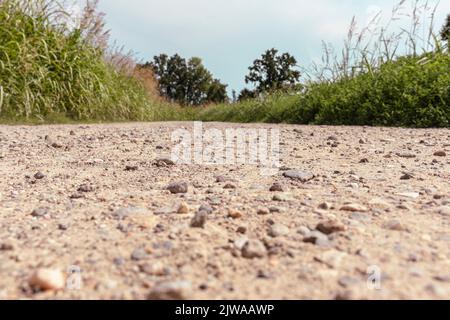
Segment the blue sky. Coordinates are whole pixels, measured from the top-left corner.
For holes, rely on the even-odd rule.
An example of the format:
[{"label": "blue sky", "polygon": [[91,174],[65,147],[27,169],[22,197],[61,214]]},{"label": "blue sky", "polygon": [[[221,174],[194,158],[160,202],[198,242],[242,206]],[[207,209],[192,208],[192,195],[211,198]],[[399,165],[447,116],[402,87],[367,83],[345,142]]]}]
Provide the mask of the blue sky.
[{"label": "blue sky", "polygon": [[[307,66],[313,61],[321,57],[321,40],[333,43],[338,47],[346,35],[352,16],[356,15],[360,26],[364,25],[376,11],[382,10],[387,17],[398,0],[209,0],[100,0],[100,10],[105,12],[108,26],[112,31],[112,38],[128,49],[135,51],[140,59],[151,60],[153,56],[160,53],[179,54],[186,57],[199,56],[216,77],[229,85],[229,89],[241,90],[245,85],[244,80],[249,65],[265,50],[272,47],[288,52],[296,57],[300,65]],[[446,14],[450,12],[450,1],[441,1],[436,19],[436,25],[442,25]],[[414,0],[406,0],[405,7],[409,7]],[[438,2],[430,0],[430,5]]]}]

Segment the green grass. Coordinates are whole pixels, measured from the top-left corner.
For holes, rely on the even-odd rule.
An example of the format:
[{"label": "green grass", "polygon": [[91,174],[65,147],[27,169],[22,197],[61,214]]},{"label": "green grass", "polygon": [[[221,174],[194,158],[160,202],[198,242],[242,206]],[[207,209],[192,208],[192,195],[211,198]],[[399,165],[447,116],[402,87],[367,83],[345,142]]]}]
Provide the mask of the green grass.
[{"label": "green grass", "polygon": [[4,121],[50,122],[54,120],[63,122],[81,120],[85,121],[158,120],[175,117],[177,108],[158,98],[150,96],[142,83],[133,77],[105,62],[103,49],[98,48],[91,44],[82,30],[69,30],[66,25],[56,23],[58,17],[61,13],[58,1],[48,0],[25,1],[19,0],[2,0],[0,5],[0,118]]},{"label": "green grass", "polygon": [[305,87],[305,91],[299,94],[286,94],[279,93],[261,98],[228,105],[217,105],[199,113],[198,117],[205,121],[264,122],[280,122],[302,124],[346,125],[402,126],[411,127],[450,127],[450,55],[445,53],[429,53],[418,57],[404,57],[384,64],[377,70],[368,71],[351,78],[344,78],[338,81],[327,81],[311,83]]}]

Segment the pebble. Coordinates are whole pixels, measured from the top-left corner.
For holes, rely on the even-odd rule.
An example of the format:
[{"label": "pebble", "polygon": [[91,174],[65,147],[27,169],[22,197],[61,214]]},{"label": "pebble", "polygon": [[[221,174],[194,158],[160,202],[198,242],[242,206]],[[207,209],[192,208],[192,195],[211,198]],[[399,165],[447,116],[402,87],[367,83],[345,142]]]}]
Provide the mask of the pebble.
[{"label": "pebble", "polygon": [[154,287],[152,289],[148,295],[146,300],[186,300],[190,298],[192,287],[191,283],[188,281],[174,281],[170,282],[163,282],[158,284]]},{"label": "pebble", "polygon": [[404,152],[398,152],[395,154],[399,157],[404,158],[415,158],[416,156],[415,154]]},{"label": "pebble", "polygon": [[342,206],[340,210],[344,211],[359,212],[367,212],[368,210],[368,208],[362,205],[354,203],[350,203],[348,204],[344,204],[346,205]]},{"label": "pebble", "polygon": [[242,236],[234,241],[234,245],[236,249],[241,250],[242,250],[245,245],[246,245],[249,240],[248,237],[244,236]]},{"label": "pebble", "polygon": [[140,271],[148,275],[155,276],[165,276],[169,274],[171,274],[170,273],[169,269],[164,266],[165,265],[159,262],[156,262],[151,264],[150,263],[146,263],[139,266]]},{"label": "pebble", "polygon": [[188,191],[188,183],[186,182],[175,182],[177,183],[172,183],[168,185],[166,189],[170,191],[173,194],[180,194],[187,193]]},{"label": "pebble", "polygon": [[268,215],[270,214],[270,210],[267,208],[261,208],[263,207],[257,209],[257,214],[260,215]]},{"label": "pebble", "polygon": [[136,171],[138,170],[138,166],[132,165],[128,165],[125,167],[125,171],[130,171],[128,172]]},{"label": "pebble", "polygon": [[37,172],[36,174],[35,172],[34,178],[38,180],[40,180],[44,178],[46,176],[41,172]]},{"label": "pebble", "polygon": [[33,210],[31,214],[34,217],[42,217],[46,216],[49,212],[50,211],[46,208],[37,208]]},{"label": "pebble", "polygon": [[407,198],[416,199],[420,196],[420,194],[415,192],[404,192],[400,193],[397,193],[396,195]]},{"label": "pebble", "polygon": [[290,197],[284,194],[277,194],[272,197],[273,202],[274,201],[283,202],[285,202],[290,200]]},{"label": "pebble", "polygon": [[262,242],[258,240],[252,239],[247,242],[242,249],[242,256],[247,259],[262,258],[266,256],[267,252],[266,248]]},{"label": "pebble", "polygon": [[406,173],[400,177],[400,180],[409,180],[414,178],[414,176],[412,174]]},{"label": "pebble", "polygon": [[439,208],[438,207],[437,212],[440,214],[446,216],[450,216],[450,207],[446,206],[443,206]]},{"label": "pebble", "polygon": [[434,156],[442,157],[446,157],[446,155],[447,155],[445,151],[441,150],[440,151],[436,151],[434,154]]},{"label": "pebble", "polygon": [[306,182],[311,180],[314,179],[315,175],[310,172],[297,170],[289,170],[283,173],[284,178],[285,177],[302,182]]},{"label": "pebble", "polygon": [[311,231],[304,235],[303,242],[307,243],[311,243],[320,246],[326,246],[329,244],[329,240],[327,236],[321,232],[317,231]]},{"label": "pebble", "polygon": [[334,250],[330,250],[323,253],[319,255],[314,257],[315,260],[324,264],[333,269],[338,268],[341,264],[343,259],[346,255],[345,253]]},{"label": "pebble", "polygon": [[346,231],[346,226],[339,222],[335,220],[327,220],[329,221],[322,222],[317,225],[316,229],[324,234],[329,235],[333,233]]},{"label": "pebble", "polygon": [[213,209],[211,206],[204,204],[203,204],[199,207],[198,211],[204,211],[208,213],[208,214],[212,214],[214,210]]},{"label": "pebble", "polygon": [[290,230],[287,226],[284,225],[279,223],[276,223],[271,226],[268,235],[275,238],[276,237],[284,236],[289,234]]},{"label": "pebble", "polygon": [[330,203],[324,202],[322,203],[318,206],[318,208],[324,210],[328,210],[332,208],[330,207],[332,207]]},{"label": "pebble", "polygon": [[168,158],[159,158],[155,160],[155,165],[159,167],[175,166],[175,162]]},{"label": "pebble", "polygon": [[285,189],[281,183],[275,182],[277,183],[272,184],[272,185],[269,190],[269,191],[274,192],[284,192],[285,190]]},{"label": "pebble", "polygon": [[204,228],[205,225],[207,220],[207,215],[208,215],[206,211],[198,211],[195,215],[191,221],[190,226],[193,228]]},{"label": "pebble", "polygon": [[133,215],[138,215],[147,213],[148,211],[147,209],[139,207],[137,207],[129,206],[131,207],[121,208],[117,210],[112,213],[112,217],[118,220],[123,220]]},{"label": "pebble", "polygon": [[386,229],[396,231],[405,231],[408,229],[398,220],[390,220],[386,222],[385,222],[383,226]]},{"label": "pebble", "polygon": [[137,248],[132,252],[131,257],[132,260],[139,261],[147,258],[148,257],[148,253],[147,252],[144,248],[140,247],[141,248]]},{"label": "pebble", "polygon": [[86,184],[82,184],[82,186],[81,184],[77,190],[79,192],[87,193],[90,192],[94,191],[94,187],[91,185]]},{"label": "pebble", "polygon": [[35,287],[45,291],[56,290],[62,290],[65,286],[65,276],[60,270],[56,269],[50,269],[45,268],[37,270],[29,279],[29,284],[33,287]]},{"label": "pebble", "polygon": [[234,209],[228,209],[228,216],[234,219],[237,219],[242,217],[242,212],[238,210]]},{"label": "pebble", "polygon": [[180,214],[185,214],[189,213],[189,209],[188,205],[184,202],[183,202],[179,204],[177,209],[177,213]]},{"label": "pebble", "polygon": [[222,188],[227,189],[236,189],[236,186],[235,185],[231,183],[228,183]]}]

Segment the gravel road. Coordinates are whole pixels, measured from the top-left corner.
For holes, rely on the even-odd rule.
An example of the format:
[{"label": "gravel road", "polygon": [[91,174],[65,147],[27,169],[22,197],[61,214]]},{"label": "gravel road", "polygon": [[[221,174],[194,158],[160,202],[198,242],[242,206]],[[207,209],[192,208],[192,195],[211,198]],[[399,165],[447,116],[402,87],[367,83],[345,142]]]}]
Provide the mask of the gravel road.
[{"label": "gravel road", "polygon": [[280,133],[280,171],[273,176],[261,174],[261,165],[245,164],[210,165],[172,163],[169,157],[176,143],[171,141],[172,131],[182,128],[192,132],[193,123],[172,122],[89,125],[26,126],[0,126],[0,299],[360,299],[450,299],[450,130],[276,125],[245,125],[218,123],[203,124],[205,129],[250,128],[277,129]]}]

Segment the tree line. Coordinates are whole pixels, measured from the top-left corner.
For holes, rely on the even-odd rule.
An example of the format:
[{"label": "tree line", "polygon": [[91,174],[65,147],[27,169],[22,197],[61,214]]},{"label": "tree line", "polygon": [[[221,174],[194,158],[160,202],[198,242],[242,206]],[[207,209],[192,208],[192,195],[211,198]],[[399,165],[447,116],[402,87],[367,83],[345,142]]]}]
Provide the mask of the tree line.
[{"label": "tree line", "polygon": [[[194,106],[215,103],[229,102],[230,99],[227,93],[227,85],[222,83],[219,79],[214,78],[212,74],[203,64],[201,58],[195,57],[186,59],[177,54],[170,57],[164,53],[154,57],[153,60],[139,66],[142,68],[150,68],[153,72],[158,82],[159,93],[170,101],[178,103],[184,106]],[[238,96],[233,92],[233,100],[243,100],[256,97],[259,93],[269,91],[294,88],[298,83],[300,78],[300,73],[297,69],[297,62],[295,58],[288,53],[278,54],[278,50],[272,48],[264,53],[260,58],[255,60],[249,68],[249,72],[245,79],[246,84],[252,83],[255,86],[253,90],[247,89],[243,89]]]},{"label": "tree line", "polygon": [[[158,82],[159,94],[171,101],[186,106],[193,106],[229,102],[227,91],[228,85],[213,77],[212,73],[204,66],[201,58],[195,57],[186,59],[177,54],[170,57],[165,54],[160,54],[151,61],[139,66],[143,68],[151,68]],[[232,102],[241,101],[254,98],[264,92],[270,92],[282,90],[286,91],[298,88],[301,75],[298,69],[295,57],[288,53],[279,54],[278,49],[272,48],[264,52],[248,69],[248,73],[245,78],[246,84],[252,84],[253,89],[244,88],[238,95],[233,89]],[[450,42],[450,14],[440,33],[443,41]]]}]

